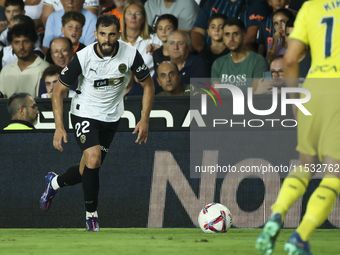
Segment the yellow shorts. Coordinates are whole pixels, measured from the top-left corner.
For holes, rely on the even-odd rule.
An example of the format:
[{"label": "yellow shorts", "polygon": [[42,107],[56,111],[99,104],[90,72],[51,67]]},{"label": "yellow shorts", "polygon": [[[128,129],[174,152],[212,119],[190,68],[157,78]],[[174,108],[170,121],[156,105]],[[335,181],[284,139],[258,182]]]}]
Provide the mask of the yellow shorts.
[{"label": "yellow shorts", "polygon": [[[304,115],[299,109],[297,118],[298,124],[297,128],[298,140],[298,144],[296,149],[301,153],[312,156],[318,156],[321,163],[323,160],[323,156],[328,156],[340,160],[340,79],[310,78],[305,80],[303,87],[311,92],[311,99],[302,105],[313,115]],[[304,97],[303,93],[300,97]]]}]

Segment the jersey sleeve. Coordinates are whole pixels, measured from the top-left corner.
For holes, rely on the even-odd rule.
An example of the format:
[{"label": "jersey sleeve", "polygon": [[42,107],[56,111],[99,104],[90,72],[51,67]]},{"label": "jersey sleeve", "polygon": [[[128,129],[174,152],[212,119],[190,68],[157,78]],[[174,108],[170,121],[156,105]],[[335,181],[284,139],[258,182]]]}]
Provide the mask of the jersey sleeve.
[{"label": "jersey sleeve", "polygon": [[59,81],[64,85],[68,87],[71,87],[74,83],[78,77],[82,72],[81,66],[79,60],[76,53],[75,55],[74,55],[74,56],[65,68],[64,68],[59,76]]},{"label": "jersey sleeve", "polygon": [[144,81],[150,74],[149,69],[145,63],[141,55],[138,50],[136,50],[136,54],[132,65],[131,68],[132,72],[134,73],[138,80],[139,81]]},{"label": "jersey sleeve", "polygon": [[309,44],[307,28],[308,20],[308,14],[307,16],[308,10],[309,2],[305,2],[302,7],[298,13],[295,20],[294,24],[294,28],[292,32],[289,36],[289,38],[297,39],[307,45]]}]

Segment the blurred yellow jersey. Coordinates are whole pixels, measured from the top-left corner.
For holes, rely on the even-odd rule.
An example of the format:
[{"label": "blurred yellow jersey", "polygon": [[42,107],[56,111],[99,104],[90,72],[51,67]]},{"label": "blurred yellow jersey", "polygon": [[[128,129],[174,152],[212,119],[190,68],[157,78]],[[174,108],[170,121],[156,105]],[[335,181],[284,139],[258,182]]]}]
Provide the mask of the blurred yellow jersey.
[{"label": "blurred yellow jersey", "polygon": [[288,38],[296,39],[311,47],[312,65],[311,72],[306,76],[309,78],[315,77],[324,78],[326,77],[331,78],[340,78],[340,0],[314,0],[305,2],[299,11],[296,18],[293,31]]}]

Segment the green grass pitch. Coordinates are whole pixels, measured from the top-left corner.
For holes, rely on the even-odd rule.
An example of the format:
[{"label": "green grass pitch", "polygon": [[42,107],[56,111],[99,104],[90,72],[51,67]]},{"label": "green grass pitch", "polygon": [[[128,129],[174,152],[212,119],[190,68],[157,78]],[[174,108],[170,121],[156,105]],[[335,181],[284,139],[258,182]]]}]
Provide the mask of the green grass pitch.
[{"label": "green grass pitch", "polygon": [[[188,255],[232,254],[243,255],[258,254],[254,247],[255,240],[260,233],[262,229],[230,229],[227,233],[221,234],[206,234],[197,228],[185,228],[181,229],[177,228],[154,229],[142,228],[122,228],[118,229],[110,228],[102,228],[99,233],[94,233],[86,232],[85,229],[0,229],[0,255],[54,255],[85,255],[120,254],[118,255],[130,254],[137,255],[142,254],[151,255],[155,254],[160,255],[164,255],[168,254],[175,255],[183,254]],[[315,232],[310,241],[314,255],[340,254],[340,229],[331,229],[333,230],[320,229]],[[276,248],[273,254],[286,254],[283,250],[284,243],[293,232],[291,229],[285,229],[281,231],[276,244]]]}]

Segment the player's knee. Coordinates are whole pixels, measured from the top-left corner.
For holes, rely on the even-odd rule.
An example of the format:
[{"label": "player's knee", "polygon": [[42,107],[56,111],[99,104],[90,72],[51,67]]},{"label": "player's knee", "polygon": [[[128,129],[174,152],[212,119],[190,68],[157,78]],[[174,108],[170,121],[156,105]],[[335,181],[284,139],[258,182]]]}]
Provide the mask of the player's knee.
[{"label": "player's knee", "polygon": [[101,154],[96,153],[92,153],[87,156],[86,165],[89,168],[97,168],[101,166]]}]

